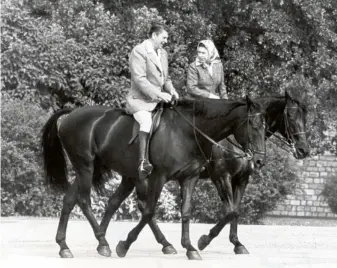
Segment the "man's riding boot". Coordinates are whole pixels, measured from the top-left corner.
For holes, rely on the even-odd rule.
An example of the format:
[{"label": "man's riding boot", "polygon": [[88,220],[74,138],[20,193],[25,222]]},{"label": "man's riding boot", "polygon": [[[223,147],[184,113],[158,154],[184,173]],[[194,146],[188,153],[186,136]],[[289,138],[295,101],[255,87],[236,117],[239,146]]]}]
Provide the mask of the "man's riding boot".
[{"label": "man's riding boot", "polygon": [[139,175],[139,179],[141,180],[145,179],[151,174],[153,167],[147,158],[147,145],[148,141],[149,133],[148,133],[141,131],[139,133],[139,169],[138,167]]}]

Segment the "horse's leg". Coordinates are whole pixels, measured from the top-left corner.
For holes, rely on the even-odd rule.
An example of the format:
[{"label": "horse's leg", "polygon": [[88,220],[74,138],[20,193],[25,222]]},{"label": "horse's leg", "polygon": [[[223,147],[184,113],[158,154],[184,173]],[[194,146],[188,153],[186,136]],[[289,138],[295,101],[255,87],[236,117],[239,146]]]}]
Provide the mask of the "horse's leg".
[{"label": "horse's leg", "polygon": [[[162,251],[165,254],[176,254],[177,252],[175,248],[173,247],[171,243],[169,243],[161,231],[155,219],[155,217],[154,217],[150,220],[149,225],[155,237],[157,242],[163,246]],[[144,213],[147,194],[147,185],[147,180],[139,180],[138,179],[136,188],[138,200],[138,204],[139,210],[143,213]]]},{"label": "horse's leg", "polygon": [[182,207],[181,205],[182,229],[181,245],[187,250],[186,254],[189,260],[201,260],[201,257],[198,252],[192,245],[190,240],[189,227],[191,215],[191,200],[195,185],[199,178],[199,173],[198,175],[184,180],[180,183],[181,189]]},{"label": "horse's leg", "polygon": [[[120,206],[123,201],[129,196],[134,188],[134,184],[131,178],[123,176],[120,184],[116,190],[110,198],[109,197],[108,205],[105,212],[101,222],[100,224],[101,232],[104,232],[103,233],[105,237],[106,233],[107,229],[112,217],[115,212]],[[111,254],[111,249],[110,251],[109,245],[105,246],[100,244],[97,248],[98,253],[104,256]]]},{"label": "horse's leg", "polygon": [[135,242],[139,234],[145,226],[145,225],[149,223],[153,217],[155,212],[155,208],[161,192],[164,185],[166,181],[166,177],[159,173],[154,171],[148,179],[148,184],[147,199],[144,205],[145,205],[144,211],[142,212],[142,216],[140,222],[130,231],[126,240],[119,242],[116,248],[116,252],[119,257],[124,257],[128,251],[132,243]]},{"label": "horse's leg", "polygon": [[74,207],[76,203],[77,196],[78,190],[78,183],[76,179],[71,186],[70,186],[65,195],[63,199],[63,205],[60,218],[56,237],[56,241],[59,245],[60,246],[60,250],[59,255],[63,258],[73,258],[73,255],[68,247],[66,243],[66,231],[69,218],[69,216]]},{"label": "horse's leg", "polygon": [[198,249],[202,250],[207,247],[214,238],[217,237],[226,224],[236,218],[238,214],[234,207],[233,198],[233,194],[230,174],[226,171],[221,178],[215,178],[215,176],[212,176],[212,179],[215,184],[219,194],[223,203],[224,215],[220,220],[210,231],[208,235],[203,235],[199,238],[198,243]]},{"label": "horse's leg", "polygon": [[[60,253],[59,253],[62,258],[72,258],[73,256],[66,243],[66,232],[69,216],[74,207],[77,202],[86,217],[91,225],[94,231],[96,237],[99,241],[100,245],[109,247],[108,246],[103,234],[100,232],[98,224],[91,210],[90,203],[90,193],[92,182],[92,177],[93,171],[92,164],[82,165],[82,168],[78,168],[76,174],[76,178],[73,184],[69,188],[63,200],[63,206],[60,219],[57,233],[56,237],[56,241],[60,246]],[[107,252],[106,256],[110,256],[112,252]]]},{"label": "horse's leg", "polygon": [[[238,220],[238,216],[233,219],[233,220],[230,225],[230,233],[229,238],[230,242],[234,244],[235,248],[234,247],[234,252],[237,254],[249,254],[248,250],[245,247],[239,240],[237,234]],[[234,202],[235,210],[239,212],[239,207],[249,179],[249,174],[246,174],[240,178],[240,182],[239,184],[235,184],[233,185],[234,195]]]},{"label": "horse's leg", "polygon": [[109,251],[109,246],[105,238],[104,234],[101,230],[99,225],[95,218],[92,211],[91,206],[90,194],[92,185],[93,171],[94,167],[93,162],[88,160],[83,160],[80,165],[74,165],[76,172],[76,179],[78,182],[78,190],[77,203],[82,210],[84,215],[88,220],[94,232],[95,236],[99,242],[99,247],[107,249],[105,252],[101,251],[101,254],[108,257],[111,256],[111,251]]}]

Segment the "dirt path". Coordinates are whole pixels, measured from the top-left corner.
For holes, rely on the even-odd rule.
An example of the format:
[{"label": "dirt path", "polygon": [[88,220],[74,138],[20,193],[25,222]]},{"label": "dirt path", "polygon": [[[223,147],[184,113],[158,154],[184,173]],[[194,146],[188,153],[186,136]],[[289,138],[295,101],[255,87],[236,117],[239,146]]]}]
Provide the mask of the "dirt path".
[{"label": "dirt path", "polygon": [[[161,223],[160,226],[167,238],[177,249],[178,254],[168,256],[162,254],[160,245],[158,245],[148,227],[143,230],[137,241],[133,244],[125,258],[119,259],[114,250],[119,240],[125,240],[127,234],[136,223],[132,222],[112,222],[109,227],[107,238],[113,253],[111,258],[100,257],[96,251],[97,243],[88,221],[74,220],[69,222],[67,237],[68,244],[75,258],[67,260],[60,259],[58,255],[59,248],[55,241],[56,232],[58,221],[54,219],[29,219],[1,218],[1,240],[0,259],[1,267],[23,267],[30,266],[47,268],[56,267],[79,267],[83,268],[90,267],[107,267],[111,268],[118,267],[160,267],[179,268],[200,267],[204,268],[213,267],[229,268],[242,267],[264,267],[268,268],[279,267],[337,267],[337,227],[258,226],[254,225],[239,225],[239,239],[251,253],[247,255],[234,255],[232,244],[228,240],[229,227],[227,225],[220,236],[214,240],[210,246],[200,253],[203,259],[202,261],[188,261],[185,252],[180,243],[180,236],[181,228],[180,224]],[[207,224],[191,224],[191,239],[196,247],[200,235],[207,234],[211,226]]]}]

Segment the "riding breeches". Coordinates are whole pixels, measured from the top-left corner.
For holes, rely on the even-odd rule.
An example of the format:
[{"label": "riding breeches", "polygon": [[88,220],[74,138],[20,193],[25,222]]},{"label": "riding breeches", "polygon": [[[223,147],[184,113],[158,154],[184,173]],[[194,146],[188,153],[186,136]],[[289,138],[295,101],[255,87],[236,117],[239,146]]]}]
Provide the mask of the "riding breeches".
[{"label": "riding breeches", "polygon": [[144,110],[142,110],[133,114],[133,115],[135,119],[139,124],[140,126],[140,130],[138,131],[142,131],[148,133],[150,132],[152,124],[152,113],[148,111]]}]

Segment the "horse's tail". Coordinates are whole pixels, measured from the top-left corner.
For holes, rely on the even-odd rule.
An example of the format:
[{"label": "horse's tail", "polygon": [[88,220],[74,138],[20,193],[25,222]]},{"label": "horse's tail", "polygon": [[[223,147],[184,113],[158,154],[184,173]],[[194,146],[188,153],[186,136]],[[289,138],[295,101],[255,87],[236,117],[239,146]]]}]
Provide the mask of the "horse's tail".
[{"label": "horse's tail", "polygon": [[44,164],[44,168],[46,181],[47,186],[51,185],[54,190],[60,190],[63,192],[69,187],[69,183],[67,179],[67,166],[65,157],[60,139],[58,135],[57,120],[63,115],[68,114],[73,110],[68,108],[69,109],[63,109],[58,111],[51,116],[45,125],[42,130],[42,141],[41,141]]}]

